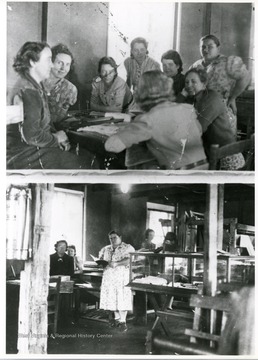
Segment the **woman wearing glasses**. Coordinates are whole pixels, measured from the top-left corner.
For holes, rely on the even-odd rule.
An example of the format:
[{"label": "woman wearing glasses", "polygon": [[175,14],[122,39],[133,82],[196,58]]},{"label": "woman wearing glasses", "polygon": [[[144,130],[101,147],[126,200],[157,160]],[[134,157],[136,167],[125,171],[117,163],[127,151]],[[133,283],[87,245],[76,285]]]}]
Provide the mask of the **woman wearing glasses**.
[{"label": "woman wearing glasses", "polygon": [[117,65],[115,61],[112,57],[104,57],[99,60],[98,70],[99,76],[93,81],[92,85],[91,100],[90,104],[91,110],[102,112],[124,112],[132,100],[132,95],[127,85],[123,79],[118,76],[117,69]]}]

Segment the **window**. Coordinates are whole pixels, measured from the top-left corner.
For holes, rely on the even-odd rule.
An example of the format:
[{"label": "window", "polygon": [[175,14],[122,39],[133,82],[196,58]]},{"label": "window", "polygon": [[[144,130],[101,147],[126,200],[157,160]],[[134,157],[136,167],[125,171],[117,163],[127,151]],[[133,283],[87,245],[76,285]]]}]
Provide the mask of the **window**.
[{"label": "window", "polygon": [[68,245],[75,245],[77,254],[82,258],[85,259],[85,250],[83,244],[85,243],[84,238],[84,192],[70,190],[59,188],[55,188],[54,197],[52,207],[52,220],[50,236],[50,245],[49,252],[52,253],[54,252],[54,244],[59,240],[63,238],[68,242]]},{"label": "window", "polygon": [[151,57],[160,62],[162,54],[169,49],[175,48],[176,44],[174,44],[174,30],[175,3],[169,2],[147,3],[141,2],[137,3],[123,2],[110,2],[109,7],[108,47],[108,55],[114,58],[119,66],[118,71],[120,76],[125,79],[126,75],[125,69],[123,65],[124,60],[130,56],[130,42],[136,37],[145,37],[149,44],[148,50]]},{"label": "window", "polygon": [[166,205],[147,202],[147,227],[155,231],[155,237],[153,241],[156,245],[156,247],[162,246],[165,236],[168,232],[175,231],[174,222],[175,224],[175,207]]}]

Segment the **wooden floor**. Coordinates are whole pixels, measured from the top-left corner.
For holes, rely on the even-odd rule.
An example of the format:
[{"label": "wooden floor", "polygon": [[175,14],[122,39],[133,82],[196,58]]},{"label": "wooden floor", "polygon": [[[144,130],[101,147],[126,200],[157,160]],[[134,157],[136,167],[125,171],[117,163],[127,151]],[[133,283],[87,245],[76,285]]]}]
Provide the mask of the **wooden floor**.
[{"label": "wooden floor", "polygon": [[[135,319],[131,317],[128,322],[128,332],[122,333],[116,328],[110,328],[104,316],[102,320],[93,316],[90,320],[89,316],[80,317],[79,321],[76,324],[70,321],[66,324],[59,324],[58,330],[55,338],[50,335],[48,339],[48,354],[90,354],[143,355],[145,354],[145,339],[147,330],[152,328],[154,320],[154,313],[148,315],[148,321],[147,325],[140,325],[135,323]],[[175,317],[169,321],[171,331],[174,337],[178,338],[185,338],[184,329],[193,325],[191,320],[182,319]],[[16,344],[13,337],[14,323],[12,327],[7,326],[7,340],[6,351],[9,355],[17,353]]]}]

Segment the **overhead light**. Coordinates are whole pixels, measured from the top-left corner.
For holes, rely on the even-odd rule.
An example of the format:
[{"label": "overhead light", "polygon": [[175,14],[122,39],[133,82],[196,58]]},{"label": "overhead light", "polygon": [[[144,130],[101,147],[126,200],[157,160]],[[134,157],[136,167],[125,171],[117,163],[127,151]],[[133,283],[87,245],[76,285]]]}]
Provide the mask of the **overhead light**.
[{"label": "overhead light", "polygon": [[122,184],[120,184],[120,188],[123,194],[124,192],[124,194],[128,193],[128,192],[130,188],[130,184],[124,183]]}]

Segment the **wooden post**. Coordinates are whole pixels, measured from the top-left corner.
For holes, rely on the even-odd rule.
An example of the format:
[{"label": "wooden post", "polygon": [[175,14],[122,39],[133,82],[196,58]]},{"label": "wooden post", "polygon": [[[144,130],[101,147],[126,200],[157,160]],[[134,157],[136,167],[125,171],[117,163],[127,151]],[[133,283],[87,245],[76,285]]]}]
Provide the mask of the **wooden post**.
[{"label": "wooden post", "polygon": [[33,223],[32,240],[32,260],[26,261],[24,270],[21,274],[19,315],[18,334],[18,348],[19,354],[47,354],[47,302],[49,278],[49,241],[51,221],[51,205],[53,197],[53,185],[41,184],[32,184],[32,219]]},{"label": "wooden post", "polygon": [[218,220],[217,239],[217,248],[218,250],[222,250],[223,244],[223,233],[224,215],[224,184],[219,184],[218,187]]},{"label": "wooden post", "polygon": [[204,269],[203,288],[203,294],[211,296],[215,294],[217,285],[217,239],[218,217],[218,184],[207,184],[207,192],[206,209],[204,231]]}]

